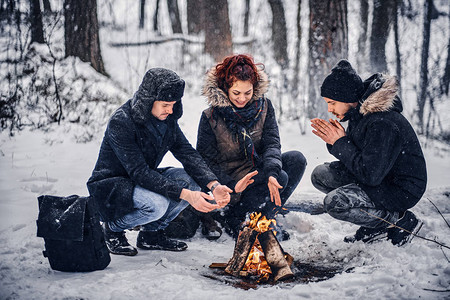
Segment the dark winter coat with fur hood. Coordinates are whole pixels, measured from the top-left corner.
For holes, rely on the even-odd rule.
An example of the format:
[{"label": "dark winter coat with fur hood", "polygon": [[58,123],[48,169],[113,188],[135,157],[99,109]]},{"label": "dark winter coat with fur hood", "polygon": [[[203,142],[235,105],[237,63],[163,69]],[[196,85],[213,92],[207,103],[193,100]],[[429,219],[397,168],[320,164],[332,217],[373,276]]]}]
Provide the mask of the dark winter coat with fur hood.
[{"label": "dark winter coat with fur hood", "polygon": [[259,70],[260,80],[254,87],[253,95],[250,104],[254,101],[262,98],[265,103],[261,118],[256,123],[248,132],[251,137],[258,155],[261,159],[259,165],[254,166],[247,158],[240,148],[238,141],[227,127],[224,120],[214,111],[219,107],[223,107],[232,106],[227,94],[223,90],[218,87],[216,75],[213,68],[207,73],[203,90],[203,95],[207,97],[207,101],[210,107],[203,112],[201,118],[198,131],[197,144],[197,149],[212,170],[217,176],[222,184],[225,184],[233,189],[238,181],[244,176],[255,169],[259,171],[258,175],[254,177],[256,183],[267,182],[269,175],[278,179],[281,169],[281,148],[278,127],[275,116],[275,112],[270,100],[263,97],[269,86],[269,81],[267,75],[261,70]]},{"label": "dark winter coat with fur hood", "polygon": [[[187,140],[177,123],[182,114],[181,98],[184,88],[184,81],[170,70],[156,68],[149,70],[134,97],[122,105],[110,118],[100,150],[99,157],[91,177],[88,181],[87,186],[91,195],[98,205],[103,221],[115,220],[133,211],[133,190],[136,185],[178,201],[183,187],[161,175],[162,169],[157,169],[165,154],[169,151],[182,163],[187,173],[194,178],[199,185],[205,187],[207,183],[217,179],[197,152]],[[166,101],[176,100],[173,111],[166,120],[167,127],[162,139],[149,119],[154,118],[151,113],[153,102],[160,99]],[[174,96],[171,90],[182,91]]]},{"label": "dark winter coat with fur hood", "polygon": [[364,82],[365,93],[361,104],[347,112],[343,121],[349,121],[345,136],[337,140],[332,146],[328,145],[329,152],[341,162],[333,162],[330,167],[345,168],[356,177],[357,182],[379,208],[395,211],[402,212],[412,207],[419,201],[426,189],[427,175],[425,161],[419,141],[411,125],[401,113],[402,109],[401,101],[397,94],[398,88],[397,78],[379,74],[375,74]]}]

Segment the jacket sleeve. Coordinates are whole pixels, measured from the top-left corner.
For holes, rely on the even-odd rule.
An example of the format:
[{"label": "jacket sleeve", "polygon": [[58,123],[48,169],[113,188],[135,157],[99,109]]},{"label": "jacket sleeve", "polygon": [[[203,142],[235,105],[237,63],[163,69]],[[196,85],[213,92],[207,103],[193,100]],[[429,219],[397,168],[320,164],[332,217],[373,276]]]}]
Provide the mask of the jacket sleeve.
[{"label": "jacket sleeve", "polygon": [[172,199],[179,201],[179,197],[181,193],[182,188],[173,181],[163,176],[158,172],[150,167],[147,163],[141,149],[136,140],[136,133],[134,130],[134,125],[129,119],[124,117],[125,118],[112,118],[108,125],[108,140],[112,149],[133,182],[138,185],[144,188]]},{"label": "jacket sleeve", "polygon": [[267,100],[268,109],[266,117],[263,128],[262,140],[261,141],[263,149],[262,154],[263,164],[263,168],[268,180],[268,177],[272,176],[278,179],[282,167],[281,156],[281,147],[280,140],[279,131],[275,115],[275,112],[270,100]]},{"label": "jacket sleeve", "polygon": [[402,139],[398,127],[392,122],[385,120],[377,120],[366,126],[367,130],[365,134],[365,140],[360,150],[347,135],[339,139],[330,148],[330,153],[340,160],[353,175],[362,183],[371,186],[376,186],[380,184],[392,168],[401,150]]},{"label": "jacket sleeve", "polygon": [[217,147],[217,141],[208,119],[204,112],[202,114],[200,121],[198,130],[197,143],[197,150],[206,162],[210,168],[218,178],[221,184],[227,185],[230,188],[234,190],[235,186],[237,182],[230,177],[221,167],[217,162],[216,159],[219,155],[219,151]]},{"label": "jacket sleeve", "polygon": [[213,173],[197,150],[193,148],[177,124],[176,127],[176,138],[175,142],[170,149],[173,154],[182,164],[185,170],[202,188],[206,188],[207,184],[210,182],[218,179],[214,173]]}]

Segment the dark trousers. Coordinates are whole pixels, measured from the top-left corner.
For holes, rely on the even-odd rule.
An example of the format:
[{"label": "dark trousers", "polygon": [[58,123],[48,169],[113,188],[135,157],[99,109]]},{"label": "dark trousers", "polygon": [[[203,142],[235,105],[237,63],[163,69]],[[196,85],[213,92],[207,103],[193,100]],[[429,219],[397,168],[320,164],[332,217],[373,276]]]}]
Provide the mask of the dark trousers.
[{"label": "dark trousers", "polygon": [[389,225],[381,219],[394,223],[399,219],[399,213],[377,208],[377,206],[357,183],[357,179],[345,169],[333,167],[329,162],[316,167],[311,174],[311,180],[313,185],[319,190],[327,194],[324,199],[324,209],[328,214],[337,219],[353,223],[362,226],[370,228],[383,227]]},{"label": "dark trousers", "polygon": [[[270,199],[270,195],[266,179],[265,181],[259,183],[255,182],[247,187],[242,193],[238,202],[230,205],[225,209],[225,217],[230,227],[238,227],[240,223],[244,221],[247,213],[260,212],[269,219],[274,217],[280,211],[299,183],[304,173],[307,164],[306,159],[300,151],[290,151],[282,154],[282,169],[278,178],[278,183],[284,188],[280,189],[281,206],[276,206]],[[258,176],[264,176],[264,174],[258,174]]]}]

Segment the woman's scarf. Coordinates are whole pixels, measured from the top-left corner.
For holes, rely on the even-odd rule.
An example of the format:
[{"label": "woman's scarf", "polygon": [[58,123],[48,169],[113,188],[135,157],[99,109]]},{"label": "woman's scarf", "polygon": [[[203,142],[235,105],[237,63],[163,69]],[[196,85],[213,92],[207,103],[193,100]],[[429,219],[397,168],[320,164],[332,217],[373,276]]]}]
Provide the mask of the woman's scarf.
[{"label": "woman's scarf", "polygon": [[241,150],[247,159],[251,162],[253,166],[257,165],[259,161],[259,157],[255,150],[254,144],[248,132],[261,118],[265,102],[263,98],[259,98],[242,108],[237,108],[234,106],[220,107],[216,107],[214,111],[221,117],[222,117],[227,127],[235,138],[237,138]]}]

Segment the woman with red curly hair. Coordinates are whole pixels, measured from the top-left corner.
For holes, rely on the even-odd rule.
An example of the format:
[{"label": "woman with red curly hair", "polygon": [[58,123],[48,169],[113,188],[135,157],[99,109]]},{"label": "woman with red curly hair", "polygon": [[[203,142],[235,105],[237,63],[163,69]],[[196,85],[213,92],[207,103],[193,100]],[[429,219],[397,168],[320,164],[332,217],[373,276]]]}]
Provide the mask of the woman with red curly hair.
[{"label": "woman with red curly hair", "polygon": [[[273,218],[286,202],[300,181],[306,166],[306,160],[302,153],[295,151],[286,152],[282,154],[278,129],[274,109],[270,101],[264,95],[268,89],[269,81],[262,64],[255,64],[252,57],[248,55],[241,54],[227,57],[220,63],[207,72],[202,94],[207,97],[209,108],[203,111],[198,130],[197,149],[221,183],[233,189],[232,199],[230,203],[221,214],[216,215],[229,234],[236,238],[238,234],[242,223],[248,213],[260,212],[268,218]],[[203,223],[202,233],[209,239],[214,239],[220,237],[221,231],[212,220],[207,218]],[[288,233],[284,232],[283,240],[288,238]]]}]

